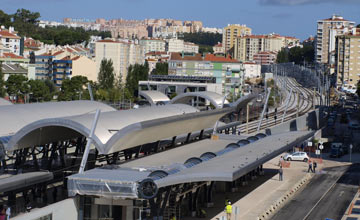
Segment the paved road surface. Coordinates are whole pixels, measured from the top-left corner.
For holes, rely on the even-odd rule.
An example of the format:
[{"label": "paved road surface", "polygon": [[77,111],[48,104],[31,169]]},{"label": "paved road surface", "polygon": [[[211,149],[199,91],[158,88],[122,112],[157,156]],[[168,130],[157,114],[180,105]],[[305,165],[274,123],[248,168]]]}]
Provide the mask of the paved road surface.
[{"label": "paved road surface", "polygon": [[331,218],[329,219],[341,219],[342,216],[358,190],[360,178],[360,164],[350,166],[341,166],[324,169],[322,173],[316,175],[303,190],[296,195],[293,199],[270,219],[275,220],[292,219],[297,220],[309,219],[308,220]]}]

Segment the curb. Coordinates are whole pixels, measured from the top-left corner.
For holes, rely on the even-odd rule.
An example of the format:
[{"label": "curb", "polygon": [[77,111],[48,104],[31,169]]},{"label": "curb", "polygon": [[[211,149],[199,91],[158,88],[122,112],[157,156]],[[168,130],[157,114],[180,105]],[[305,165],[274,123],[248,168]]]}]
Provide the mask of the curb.
[{"label": "curb", "polygon": [[264,220],[268,218],[273,214],[290,198],[303,186],[307,184],[308,182],[312,177],[312,175],[310,174],[306,174],[306,176],[304,177],[293,186],[292,189],[289,190],[282,196],[265,211],[259,216],[258,215],[257,220]]}]

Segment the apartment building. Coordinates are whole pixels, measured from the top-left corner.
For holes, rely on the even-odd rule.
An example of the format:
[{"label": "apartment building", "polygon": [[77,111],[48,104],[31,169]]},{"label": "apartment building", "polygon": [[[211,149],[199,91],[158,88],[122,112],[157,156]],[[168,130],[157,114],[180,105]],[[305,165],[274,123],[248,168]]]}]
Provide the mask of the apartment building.
[{"label": "apartment building", "polygon": [[166,44],[164,40],[159,39],[155,39],[151,38],[149,39],[144,39],[140,40],[140,45],[144,47],[145,53],[154,52],[160,51],[158,52],[164,52],[166,48],[165,47]]},{"label": "apartment building", "polygon": [[277,52],[281,50],[281,48],[285,47],[286,46],[282,38],[277,36],[278,35],[247,35],[249,36],[245,36],[237,37],[235,42],[234,53],[234,58],[239,60],[242,61],[253,61],[254,59],[254,55],[257,54],[261,52]]},{"label": "apartment building", "polygon": [[3,26],[1,26],[0,31],[0,40],[3,46],[3,49],[4,51],[12,53],[16,55],[20,55],[20,39],[22,39],[18,36],[13,27],[9,27],[9,29],[5,29],[5,27]]},{"label": "apartment building", "polygon": [[223,33],[222,44],[226,53],[229,53],[231,49],[233,49],[235,42],[237,38],[238,37],[247,35],[251,35],[252,31],[253,30],[245,25],[235,24],[228,24],[228,26],[223,29]]},{"label": "apartment building", "polygon": [[336,36],[335,48],[336,54],[335,56],[336,60],[335,71],[337,75],[337,86],[342,86],[346,85],[351,86],[355,86],[360,79],[360,35],[356,35],[346,34],[348,35]]},{"label": "apartment building", "polygon": [[253,56],[253,60],[258,64],[263,65],[270,65],[275,63],[277,58],[277,54],[276,52],[268,51],[263,51],[258,53]]},{"label": "apartment building", "polygon": [[48,79],[54,82],[57,87],[61,87],[62,81],[65,79],[69,79],[74,76],[78,76],[78,75],[87,77],[89,80],[96,81],[97,79],[96,65],[94,61],[90,59],[86,56],[79,56],[70,49],[68,48],[64,50],[52,51],[35,56],[35,79],[44,80]]},{"label": "apartment building", "polygon": [[138,64],[142,64],[145,62],[145,58],[144,47],[135,42],[131,41],[123,40],[114,40],[108,39],[110,40],[103,40],[97,41],[95,45],[96,63],[96,72],[99,72],[102,59],[112,59],[114,69],[116,76],[122,75],[123,82],[125,82],[127,74],[128,68],[131,65]]},{"label": "apartment building", "polygon": [[242,63],[234,59],[229,56],[222,56],[211,54],[207,54],[204,56],[198,53],[197,54],[193,53],[171,53],[169,61],[169,75],[185,76],[208,77],[212,77],[216,78],[215,83],[220,84],[223,90],[222,92],[223,94],[234,93],[239,94],[242,88],[244,76],[244,68]]},{"label": "apartment building", "polygon": [[184,42],[184,50],[182,50],[186,53],[199,53],[199,46],[193,43],[189,42]]},{"label": "apartment building", "polygon": [[216,54],[224,54],[225,52],[224,48],[222,44],[223,43],[218,43],[217,45],[213,46],[213,53]]},{"label": "apartment building", "polygon": [[352,32],[352,30],[355,26],[355,22],[346,20],[342,16],[334,15],[330,18],[317,21],[317,30],[315,55],[316,62],[326,64],[332,64],[336,61],[332,58],[331,54],[335,51],[335,46],[336,36],[347,34]]}]

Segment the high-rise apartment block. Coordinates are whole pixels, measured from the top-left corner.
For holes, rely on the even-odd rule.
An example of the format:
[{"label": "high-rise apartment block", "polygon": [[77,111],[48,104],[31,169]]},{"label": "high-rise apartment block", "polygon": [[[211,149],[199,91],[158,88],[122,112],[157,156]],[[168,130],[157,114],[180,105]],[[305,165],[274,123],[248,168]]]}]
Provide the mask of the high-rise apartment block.
[{"label": "high-rise apartment block", "polygon": [[355,22],[349,21],[340,16],[334,15],[330,18],[317,21],[317,31],[315,55],[316,55],[316,62],[320,63],[329,64],[334,64],[335,60],[334,59],[335,46],[336,36],[347,34],[352,32],[352,30],[355,26]]},{"label": "high-rise apartment block", "polygon": [[341,86],[345,85],[354,86],[357,84],[360,79],[360,35],[346,34],[348,35],[337,36],[336,39],[335,45],[336,54],[335,58],[336,60],[335,71],[337,75],[337,86]]},{"label": "high-rise apartment block", "polygon": [[232,51],[230,50],[234,48],[235,42],[237,38],[238,37],[247,35],[251,35],[252,31],[253,30],[245,25],[233,24],[228,24],[228,26],[223,29],[223,35],[222,44],[226,53],[228,53]]},{"label": "high-rise apartment block", "polygon": [[254,55],[259,53],[262,52],[277,52],[281,50],[281,48],[285,47],[286,46],[283,39],[280,36],[276,35],[249,35],[245,36],[237,37],[235,41],[234,54],[234,58],[239,60],[242,61],[253,61],[254,59]]},{"label": "high-rise apartment block", "polygon": [[144,47],[136,42],[123,40],[124,41],[118,40],[101,40],[96,42],[95,48],[96,54],[96,69],[99,73],[101,62],[104,59],[111,59],[113,63],[114,70],[117,77],[120,75],[122,76],[122,80],[125,81],[127,76],[128,68],[131,65],[138,64],[142,64],[145,62],[145,58]]}]

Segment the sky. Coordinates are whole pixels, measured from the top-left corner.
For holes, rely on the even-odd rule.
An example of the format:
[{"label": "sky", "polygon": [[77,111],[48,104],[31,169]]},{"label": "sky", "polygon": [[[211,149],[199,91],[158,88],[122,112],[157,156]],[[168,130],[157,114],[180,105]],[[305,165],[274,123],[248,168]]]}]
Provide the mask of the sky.
[{"label": "sky", "polygon": [[97,19],[95,18],[115,19],[119,18],[128,19],[163,18],[169,18],[181,20],[198,20],[202,21],[204,26],[221,28],[229,24],[245,24],[253,29],[254,34],[278,33],[284,35],[297,37],[303,40],[316,33],[316,24],[317,20],[331,17],[332,13],[341,15],[346,19],[360,23],[360,0],[221,0],[141,0],[29,0],[1,0],[1,5],[0,9],[7,13],[13,13],[20,8],[24,8],[33,11],[40,12],[42,20],[61,21],[64,17],[76,18]]}]

